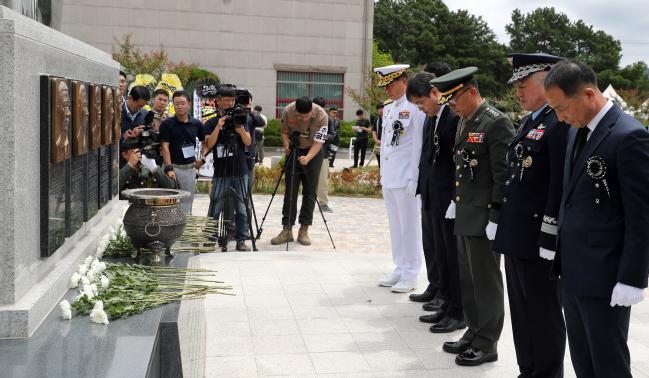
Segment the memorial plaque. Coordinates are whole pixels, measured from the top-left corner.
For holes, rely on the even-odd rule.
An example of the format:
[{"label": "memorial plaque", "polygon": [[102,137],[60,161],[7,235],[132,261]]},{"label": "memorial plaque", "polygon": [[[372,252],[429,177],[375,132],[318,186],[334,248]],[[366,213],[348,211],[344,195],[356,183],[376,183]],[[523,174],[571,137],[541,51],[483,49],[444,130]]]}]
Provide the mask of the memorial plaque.
[{"label": "memorial plaque", "polygon": [[103,207],[109,201],[111,197],[111,182],[112,164],[112,160],[111,145],[102,145],[99,150],[99,208]]},{"label": "memorial plaque", "polygon": [[101,144],[103,145],[112,144],[113,138],[113,119],[114,111],[113,100],[114,100],[112,88],[108,86],[102,86],[101,91]]},{"label": "memorial plaque", "polygon": [[41,256],[46,257],[52,255],[64,242],[69,229],[70,209],[68,201],[70,197],[69,188],[70,152],[71,124],[70,94],[67,79],[45,76],[41,76],[40,82],[41,86],[41,132],[40,155],[41,177],[40,200],[40,234]]},{"label": "memorial plaque", "polygon": [[87,84],[77,81],[72,81],[72,153],[70,172],[70,224],[68,236],[73,234],[80,229],[83,223],[88,220],[88,194],[87,196],[88,185],[87,178],[88,174],[87,157],[89,132],[88,131],[89,112],[88,107],[88,95]]},{"label": "memorial plaque", "polygon": [[120,155],[121,129],[121,110],[120,93],[118,88],[114,87],[112,89],[114,97],[113,102],[114,113],[113,116],[113,139],[112,154],[113,152],[112,160],[113,168],[111,177],[112,195],[114,197],[119,197],[119,181]]},{"label": "memorial plaque", "polygon": [[89,147],[91,150],[98,149],[101,144],[101,86],[97,85],[90,85],[89,106]]}]

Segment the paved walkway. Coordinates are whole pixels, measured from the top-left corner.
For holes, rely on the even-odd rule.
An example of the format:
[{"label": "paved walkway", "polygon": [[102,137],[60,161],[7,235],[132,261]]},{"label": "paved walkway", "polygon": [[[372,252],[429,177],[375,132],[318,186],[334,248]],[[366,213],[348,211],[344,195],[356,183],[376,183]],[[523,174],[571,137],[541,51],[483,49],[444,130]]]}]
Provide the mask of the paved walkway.
[{"label": "paved walkway", "polygon": [[[281,196],[277,196],[273,202],[259,245],[260,252],[203,254],[199,257],[202,267],[219,270],[218,277],[234,287],[235,296],[212,296],[205,300],[207,327],[206,374],[211,377],[263,377],[267,376],[324,377],[513,377],[518,375],[509,319],[506,319],[499,347],[499,362],[474,368],[458,367],[453,362],[454,356],[441,351],[442,342],[459,338],[463,332],[444,335],[431,334],[416,318],[423,313],[419,304],[408,301],[407,294],[393,294],[388,289],[376,286],[376,280],[392,270],[385,211],[382,200],[333,197],[331,203],[335,213],[325,213],[337,247],[333,250],[319,214],[311,231],[313,245],[307,248],[291,242],[288,253],[283,246],[271,246],[268,240],[280,230]],[[634,377],[649,377],[649,300],[634,307],[629,341]],[[198,197],[193,208],[196,215],[203,214],[207,208],[207,197]],[[258,212],[264,212],[270,196],[255,196]],[[566,377],[575,377],[570,362],[566,355]],[[421,274],[419,288],[425,287],[425,276]]]}]

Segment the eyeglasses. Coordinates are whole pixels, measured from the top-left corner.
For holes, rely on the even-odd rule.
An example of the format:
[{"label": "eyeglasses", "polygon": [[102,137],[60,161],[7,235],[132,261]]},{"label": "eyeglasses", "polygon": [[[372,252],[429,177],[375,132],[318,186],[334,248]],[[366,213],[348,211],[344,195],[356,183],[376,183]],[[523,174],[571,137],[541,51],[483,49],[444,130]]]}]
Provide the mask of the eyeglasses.
[{"label": "eyeglasses", "polygon": [[466,87],[466,88],[462,90],[457,94],[453,96],[453,98],[448,101],[448,103],[454,105],[456,104],[458,99],[466,92],[470,89],[470,87]]}]

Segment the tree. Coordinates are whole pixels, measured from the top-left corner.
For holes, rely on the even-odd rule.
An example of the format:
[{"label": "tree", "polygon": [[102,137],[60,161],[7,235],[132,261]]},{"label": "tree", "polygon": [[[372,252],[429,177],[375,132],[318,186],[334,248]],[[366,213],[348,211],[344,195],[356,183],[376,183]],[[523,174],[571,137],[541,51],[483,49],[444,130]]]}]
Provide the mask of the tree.
[{"label": "tree", "polygon": [[517,8],[512,13],[512,22],[506,26],[506,30],[510,37],[510,47],[513,52],[542,52],[563,57],[577,59],[589,65],[597,73],[612,69],[617,70],[621,57],[621,43],[605,32],[598,30],[580,20],[573,22],[564,13],[557,13],[554,8],[538,8],[524,16]]},{"label": "tree", "polygon": [[441,0],[379,0],[375,3],[374,22],[374,39],[381,51],[390,51],[395,63],[408,63],[414,66],[434,61],[443,61],[449,63],[454,69],[472,65],[481,68],[477,76],[482,93],[488,96],[499,96],[506,88],[506,81],[511,70],[506,61],[506,47],[498,43],[494,33],[483,19],[470,14],[465,9],[452,13]]}]

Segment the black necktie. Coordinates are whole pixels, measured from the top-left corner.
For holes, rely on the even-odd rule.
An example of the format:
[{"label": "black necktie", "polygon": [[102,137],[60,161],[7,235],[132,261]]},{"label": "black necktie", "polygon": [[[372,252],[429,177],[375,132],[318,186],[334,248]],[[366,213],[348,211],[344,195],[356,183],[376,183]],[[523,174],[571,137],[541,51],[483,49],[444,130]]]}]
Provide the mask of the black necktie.
[{"label": "black necktie", "polygon": [[427,125],[429,133],[429,141],[431,148],[435,149],[434,144],[434,136],[435,132],[436,116],[429,118],[429,124]]},{"label": "black necktie", "polygon": [[578,130],[576,135],[575,142],[574,154],[572,162],[572,167],[574,170],[574,166],[580,155],[586,143],[589,130],[586,126]]}]

